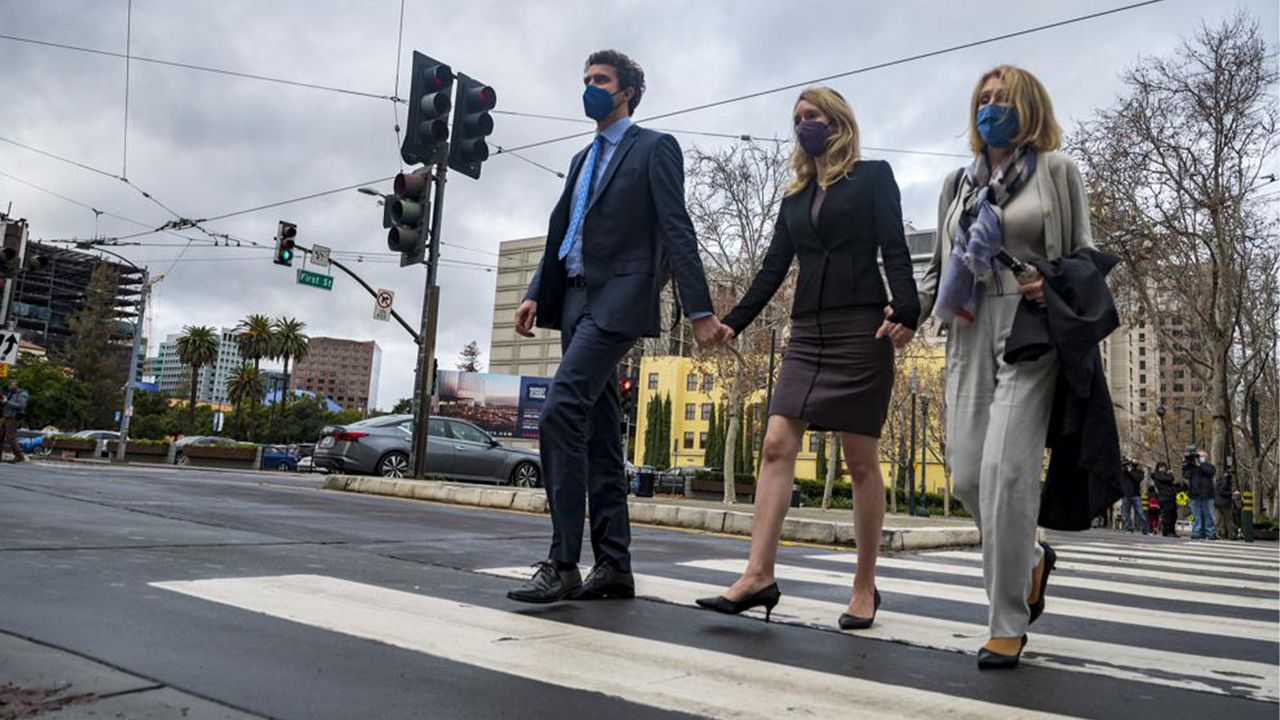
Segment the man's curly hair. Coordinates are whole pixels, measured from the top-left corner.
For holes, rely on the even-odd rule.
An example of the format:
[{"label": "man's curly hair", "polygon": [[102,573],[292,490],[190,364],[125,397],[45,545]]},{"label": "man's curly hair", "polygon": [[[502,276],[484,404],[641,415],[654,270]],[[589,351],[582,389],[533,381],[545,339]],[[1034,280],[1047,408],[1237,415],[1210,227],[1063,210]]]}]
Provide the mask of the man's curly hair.
[{"label": "man's curly hair", "polygon": [[609,49],[597,51],[591,54],[584,65],[584,70],[591,65],[607,65],[614,68],[618,76],[619,92],[632,87],[635,91],[629,102],[629,114],[633,114],[643,95],[645,88],[644,70],[627,55],[615,50]]}]

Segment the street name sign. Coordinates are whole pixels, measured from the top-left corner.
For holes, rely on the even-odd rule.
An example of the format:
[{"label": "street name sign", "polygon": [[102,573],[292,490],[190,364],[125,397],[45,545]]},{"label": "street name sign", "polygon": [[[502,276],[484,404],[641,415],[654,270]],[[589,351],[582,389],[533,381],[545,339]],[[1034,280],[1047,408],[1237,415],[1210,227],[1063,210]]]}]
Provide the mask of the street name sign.
[{"label": "street name sign", "polygon": [[309,286],[324,290],[331,290],[333,286],[333,278],[334,277],[301,269],[297,269],[297,284]]}]

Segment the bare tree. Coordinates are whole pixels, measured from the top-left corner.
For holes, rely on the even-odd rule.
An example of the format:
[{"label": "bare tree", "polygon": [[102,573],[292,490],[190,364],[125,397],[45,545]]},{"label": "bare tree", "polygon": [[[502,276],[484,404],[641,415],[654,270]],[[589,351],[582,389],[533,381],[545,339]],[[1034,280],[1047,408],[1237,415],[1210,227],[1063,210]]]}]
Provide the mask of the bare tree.
[{"label": "bare tree", "polygon": [[[774,224],[788,177],[786,164],[788,153],[780,142],[748,142],[709,152],[694,148],[689,154],[687,204],[699,238],[700,248],[716,307],[725,312],[742,297],[760,268],[772,240]],[[736,445],[744,400],[752,392],[764,388],[768,380],[770,335],[787,318],[794,289],[794,272],[762,313],[761,319],[747,328],[736,340],[736,352],[707,354],[697,358],[701,372],[712,376],[723,390],[727,429],[724,464],[725,485],[724,503],[732,504],[735,500],[734,488]]]},{"label": "bare tree", "polygon": [[[1097,112],[1070,141],[1071,151],[1080,159],[1090,195],[1097,238],[1103,247],[1117,253],[1123,261],[1114,278],[1119,299],[1155,329],[1162,347],[1181,360],[1207,388],[1204,402],[1211,414],[1211,455],[1216,462],[1225,458],[1235,430],[1234,404],[1245,381],[1273,361],[1276,316],[1272,313],[1261,327],[1246,327],[1254,295],[1266,282],[1254,269],[1274,267],[1277,244],[1274,227],[1251,197],[1276,149],[1280,113],[1273,90],[1277,75],[1256,21],[1241,13],[1218,27],[1205,26],[1168,58],[1145,58],[1123,75],[1127,88],[1114,107]],[[1243,334],[1252,334],[1254,342],[1238,344]]]}]

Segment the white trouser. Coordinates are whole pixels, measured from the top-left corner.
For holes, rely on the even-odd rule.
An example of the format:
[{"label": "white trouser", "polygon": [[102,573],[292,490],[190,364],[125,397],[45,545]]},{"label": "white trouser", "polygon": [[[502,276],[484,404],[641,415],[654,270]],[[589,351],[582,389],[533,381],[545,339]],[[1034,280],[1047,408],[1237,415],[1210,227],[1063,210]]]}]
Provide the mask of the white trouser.
[{"label": "white trouser", "polygon": [[1027,631],[1032,572],[1044,552],[1036,540],[1046,436],[1051,413],[1058,368],[1056,353],[1050,352],[1036,361],[1007,364],[1001,359],[1020,299],[1020,295],[989,295],[981,298],[973,324],[954,323],[948,334],[946,363],[947,433],[947,457],[953,473],[954,492],[972,514],[981,532],[985,588],[990,603],[989,624],[991,637],[1020,637]]}]

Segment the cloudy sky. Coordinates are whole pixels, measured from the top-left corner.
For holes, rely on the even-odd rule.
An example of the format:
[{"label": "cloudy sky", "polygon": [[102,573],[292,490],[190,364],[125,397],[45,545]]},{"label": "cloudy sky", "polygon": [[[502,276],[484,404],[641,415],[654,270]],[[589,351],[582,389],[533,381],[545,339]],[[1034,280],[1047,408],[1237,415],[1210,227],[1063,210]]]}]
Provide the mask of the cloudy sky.
[{"label": "cloudy sky", "polygon": [[[399,95],[407,95],[410,52],[418,49],[496,87],[500,110],[580,118],[581,63],[590,50],[620,48],[644,65],[649,86],[638,119],[1127,5],[1126,0],[1049,0],[1015,3],[926,0],[835,2],[736,0],[584,2],[414,1],[405,5]],[[184,217],[209,217],[393,175],[401,169],[390,101],[137,62],[130,63],[126,131],[125,59],[0,39],[0,135],[130,180]],[[386,95],[394,92],[399,0],[219,0],[0,0],[0,34],[119,53],[145,57]],[[830,81],[853,105],[868,147],[963,154],[967,98],[977,74],[997,63],[1016,63],[1034,71],[1051,91],[1059,120],[1068,128],[1115,101],[1121,72],[1144,55],[1167,55],[1202,22],[1219,23],[1240,9],[1254,16],[1275,48],[1280,18],[1276,0],[1167,0],[1160,4]],[[330,293],[295,285],[292,273],[271,263],[269,249],[210,247],[207,236],[188,229],[182,236],[151,233],[117,250],[165,277],[155,289],[152,339],[194,324],[229,326],[252,311],[299,317],[312,334],[376,340],[384,350],[379,398],[384,407],[411,393],[415,346],[398,325],[374,322],[371,298],[342,275]],[[451,175],[443,237],[442,285],[440,356],[446,368],[471,339],[487,350],[495,274],[488,270],[501,240],[540,235],[562,184],[553,174],[508,155],[491,158],[480,181]],[[113,237],[155,228],[173,217],[120,181],[0,141],[0,205],[29,220],[36,238]],[[375,199],[349,191],[205,224],[211,230],[270,246],[278,219],[297,222],[301,240],[365,256],[358,268],[372,284],[396,291],[396,307],[408,318],[419,314],[424,273],[389,262]],[[655,122],[655,128],[786,137],[794,89]],[[922,228],[932,227],[939,182],[961,158],[867,150],[892,163],[903,192],[904,216]],[[496,117],[495,144],[512,147],[565,135],[590,125],[506,115]],[[583,141],[568,141],[528,150],[526,158],[562,170]],[[681,145],[711,147],[732,141],[680,133]],[[32,184],[132,221],[95,213]]]}]

